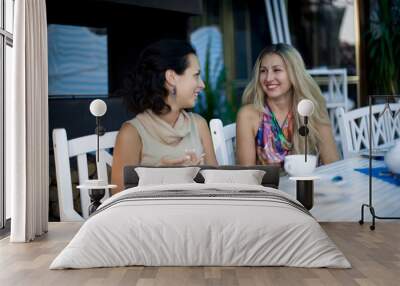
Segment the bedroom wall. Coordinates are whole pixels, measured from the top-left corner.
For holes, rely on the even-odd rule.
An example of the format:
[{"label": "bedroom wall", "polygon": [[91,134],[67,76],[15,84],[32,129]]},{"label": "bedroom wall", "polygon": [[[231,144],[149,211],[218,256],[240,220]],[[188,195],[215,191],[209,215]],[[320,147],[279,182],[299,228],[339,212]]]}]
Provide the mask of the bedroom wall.
[{"label": "bedroom wall", "polygon": [[[167,6],[164,1],[98,0],[46,0],[48,24],[78,25],[82,26],[107,28],[108,36],[108,71],[109,93],[108,97],[103,99],[108,105],[107,113],[102,119],[102,125],[109,131],[118,130],[123,122],[133,117],[133,114],[127,111],[121,98],[115,95],[116,91],[123,86],[123,81],[135,63],[140,51],[148,44],[162,38],[180,38],[185,39],[187,36],[188,20],[193,14],[200,13],[202,9],[202,0],[179,0],[169,1]],[[53,153],[52,132],[53,128],[65,128],[69,139],[94,133],[95,120],[89,112],[89,106],[93,98],[74,98],[68,95],[64,98],[49,98],[49,136],[50,158],[50,197],[49,220],[59,220],[57,191]],[[74,191],[75,208],[79,209],[79,193]],[[72,175],[72,182],[77,182],[77,174],[73,170]]]},{"label": "bedroom wall", "polygon": [[[123,86],[124,79],[135,63],[140,51],[148,44],[164,37],[181,38],[186,38],[187,32],[187,21],[191,14],[117,3],[110,1],[73,1],[47,0],[47,12],[48,24],[80,25],[94,27],[106,27],[108,31],[108,52],[109,96],[105,100],[109,106],[105,121],[110,130],[117,130],[123,121],[134,115],[127,113],[120,98],[115,98],[115,92]],[[66,99],[55,99],[49,98],[49,131],[57,127],[63,127],[67,129],[67,134],[71,138],[93,133],[93,122],[89,116],[88,107],[89,99],[75,99],[67,96]],[[50,138],[50,146],[53,144]]]}]

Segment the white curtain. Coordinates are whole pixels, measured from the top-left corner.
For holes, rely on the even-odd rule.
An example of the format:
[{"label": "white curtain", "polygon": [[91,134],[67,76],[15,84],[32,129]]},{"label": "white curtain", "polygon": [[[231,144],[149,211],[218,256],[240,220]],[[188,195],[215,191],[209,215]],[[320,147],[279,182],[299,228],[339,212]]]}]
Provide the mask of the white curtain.
[{"label": "white curtain", "polygon": [[47,28],[45,0],[16,0],[15,4],[14,33],[14,45],[13,49],[14,55],[13,92],[6,96],[6,187],[11,189],[11,233],[10,242],[25,242],[30,241],[46,232],[48,228],[48,188],[49,184],[48,169],[48,89]]}]

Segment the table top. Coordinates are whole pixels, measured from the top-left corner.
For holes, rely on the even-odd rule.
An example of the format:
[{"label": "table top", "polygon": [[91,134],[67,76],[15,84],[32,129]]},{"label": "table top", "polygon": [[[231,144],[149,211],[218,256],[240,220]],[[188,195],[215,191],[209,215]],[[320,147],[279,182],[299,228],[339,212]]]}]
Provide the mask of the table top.
[{"label": "table top", "polygon": [[[361,216],[361,205],[364,203],[369,203],[369,176],[353,170],[357,168],[368,168],[369,159],[360,157],[353,157],[325,165],[317,168],[313,175],[317,176],[321,179],[314,181],[314,206],[311,212],[318,221],[358,221]],[[400,187],[376,178],[372,178],[372,197],[376,215],[381,216],[395,216],[400,217]],[[296,195],[296,182],[285,176],[280,178],[279,189],[295,197]],[[372,160],[372,167],[385,167],[384,162]],[[371,216],[368,208],[365,208],[365,220],[370,220]],[[340,176],[344,179],[337,182],[333,182],[332,177]]]}]

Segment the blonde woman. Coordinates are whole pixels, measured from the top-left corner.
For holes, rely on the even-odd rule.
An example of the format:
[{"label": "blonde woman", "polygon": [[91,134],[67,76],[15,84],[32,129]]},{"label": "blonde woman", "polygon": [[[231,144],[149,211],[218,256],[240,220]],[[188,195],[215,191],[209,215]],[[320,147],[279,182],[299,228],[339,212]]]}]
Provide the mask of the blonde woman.
[{"label": "blonde woman", "polygon": [[240,165],[269,164],[282,164],[286,155],[300,153],[304,150],[304,138],[301,138],[297,131],[301,123],[301,119],[296,109],[298,102],[303,99],[309,99],[315,104],[315,110],[309,121],[309,149],[311,153],[318,154],[321,162],[327,164],[338,160],[339,158],[333,136],[331,126],[324,99],[318,86],[306,71],[302,57],[296,49],[286,44],[276,44],[266,48],[261,52],[256,61],[253,72],[253,77],[243,93],[243,105],[238,114],[237,121],[237,160]]}]

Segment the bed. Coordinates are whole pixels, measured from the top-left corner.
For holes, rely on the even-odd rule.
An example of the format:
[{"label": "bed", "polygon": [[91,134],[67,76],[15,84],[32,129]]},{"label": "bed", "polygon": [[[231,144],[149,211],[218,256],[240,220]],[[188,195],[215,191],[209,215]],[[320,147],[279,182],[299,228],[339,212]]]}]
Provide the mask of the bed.
[{"label": "bed", "polygon": [[[307,210],[297,201],[278,189],[279,179],[279,169],[269,166],[239,167],[235,166],[220,166],[217,170],[239,170],[233,181],[249,170],[256,169],[264,171],[260,184],[224,183],[204,181],[204,174],[197,173],[193,183],[178,183],[143,185],[138,185],[139,179],[135,166],[125,168],[125,190],[103,202],[99,208],[84,224],[72,240],[50,265],[50,269],[109,267],[136,265],[153,266],[277,266],[351,268],[349,262]],[[203,166],[202,171],[215,169],[215,167]]]}]

